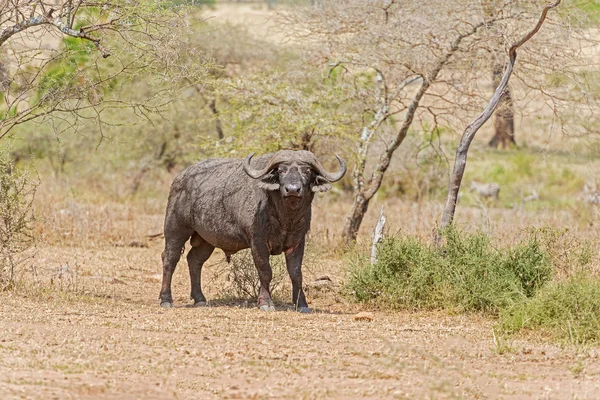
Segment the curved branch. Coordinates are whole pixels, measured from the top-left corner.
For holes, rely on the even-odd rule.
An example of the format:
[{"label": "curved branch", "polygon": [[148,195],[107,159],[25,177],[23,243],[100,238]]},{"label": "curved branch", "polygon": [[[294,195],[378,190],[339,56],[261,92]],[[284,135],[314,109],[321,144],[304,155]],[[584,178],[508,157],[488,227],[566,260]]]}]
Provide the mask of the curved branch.
[{"label": "curved branch", "polygon": [[26,21],[22,21],[14,25],[4,29],[0,34],[0,47],[7,40],[14,35],[18,33],[33,27],[39,26],[48,23],[44,17],[32,17]]},{"label": "curved branch", "polygon": [[516,50],[532,38],[539,30],[543,24],[546,19],[548,12],[552,9],[558,6],[561,2],[561,0],[557,0],[557,1],[547,6],[543,9],[537,24],[532,30],[519,41],[511,46],[509,50],[509,54],[510,58],[516,58]]},{"label": "curved branch", "polygon": [[81,29],[78,31],[73,29],[69,27],[69,24],[64,24],[60,18],[55,18],[54,20],[45,22],[48,24],[50,24],[56,27],[63,33],[69,36],[87,40],[92,42],[100,52],[103,58],[106,58],[110,56],[110,54],[100,43],[101,39],[92,37]]}]

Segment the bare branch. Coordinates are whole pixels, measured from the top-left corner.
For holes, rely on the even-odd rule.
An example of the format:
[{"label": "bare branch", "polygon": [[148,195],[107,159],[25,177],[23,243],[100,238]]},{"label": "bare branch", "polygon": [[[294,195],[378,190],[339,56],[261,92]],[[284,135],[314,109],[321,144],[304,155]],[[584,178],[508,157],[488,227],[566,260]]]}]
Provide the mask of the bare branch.
[{"label": "bare branch", "polygon": [[4,29],[0,34],[0,47],[5,42],[11,37],[16,34],[25,30],[48,23],[45,17],[41,16],[36,17],[32,17],[27,21],[24,20],[16,24]]}]

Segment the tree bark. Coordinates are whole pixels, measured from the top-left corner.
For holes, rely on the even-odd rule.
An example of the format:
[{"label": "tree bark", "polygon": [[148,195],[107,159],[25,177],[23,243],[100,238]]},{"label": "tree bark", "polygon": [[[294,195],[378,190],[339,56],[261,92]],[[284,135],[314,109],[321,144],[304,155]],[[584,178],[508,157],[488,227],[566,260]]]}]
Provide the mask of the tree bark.
[{"label": "tree bark", "polygon": [[[509,149],[512,145],[516,145],[515,139],[514,116],[514,106],[511,95],[509,86],[507,86],[502,96],[494,117],[494,128],[495,134],[488,144],[491,148],[496,148],[499,146],[504,149]],[[496,89],[500,83],[500,79],[502,75],[503,65],[497,63],[493,68],[493,78],[494,88]]]},{"label": "tree bark", "polygon": [[[7,91],[9,86],[8,77],[8,71],[3,62],[0,61],[0,90],[1,92],[5,92]],[[1,52],[0,55],[2,55]]]},{"label": "tree bark", "polygon": [[[491,148],[496,148],[500,145],[503,149],[508,149],[512,144],[516,144],[514,137],[514,110],[509,85],[507,87],[494,114],[494,135],[488,144]],[[500,61],[503,53],[493,48],[491,52],[494,62],[492,69],[492,80],[495,91],[500,83],[504,67],[504,63]],[[491,19],[495,17],[501,9],[502,5],[500,0],[483,0],[482,4],[484,13],[487,18]],[[503,47],[501,41],[499,40],[492,45],[499,48]]]},{"label": "tree bark", "polygon": [[379,218],[375,228],[372,235],[372,240],[371,257],[370,261],[372,266],[376,264],[377,260],[377,245],[383,241],[384,237],[384,230],[386,219],[384,214],[384,210],[383,206],[382,206]]},{"label": "tree bark", "polygon": [[219,140],[224,138],[224,134],[223,132],[222,125],[219,112],[216,106],[216,98],[212,98],[210,101],[209,106],[211,110],[215,117],[215,126],[217,134]]},{"label": "tree bark", "polygon": [[366,199],[362,194],[358,194],[355,198],[352,208],[349,215],[346,220],[346,222],[343,233],[343,239],[347,247],[351,243],[356,240],[357,233],[362,223],[364,216],[367,212],[370,199]]},{"label": "tree bark", "polygon": [[297,141],[292,142],[291,145],[292,149],[296,150],[300,150],[313,151],[314,149],[314,143],[313,139],[315,128],[313,128],[310,132],[307,130],[302,133]]},{"label": "tree bark", "polygon": [[440,229],[436,234],[436,242],[439,244],[441,240],[440,232],[453,222],[458,194],[466,166],[468,151],[471,142],[480,127],[490,118],[494,111],[498,106],[507,87],[517,56],[516,50],[530,39],[538,32],[546,18],[548,11],[560,4],[561,0],[557,0],[556,2],[545,7],[535,27],[517,43],[513,44],[509,50],[509,58],[503,76],[492,97],[484,110],[472,123],[468,125],[463,134],[457,148],[455,162],[452,174],[450,179],[447,198],[441,221]]}]

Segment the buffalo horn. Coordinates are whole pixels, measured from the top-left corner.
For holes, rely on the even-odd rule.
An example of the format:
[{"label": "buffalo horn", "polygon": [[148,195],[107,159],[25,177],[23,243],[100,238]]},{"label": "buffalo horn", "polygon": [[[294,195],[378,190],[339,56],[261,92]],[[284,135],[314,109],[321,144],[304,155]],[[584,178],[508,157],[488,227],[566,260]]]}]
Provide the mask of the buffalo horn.
[{"label": "buffalo horn", "polygon": [[336,155],[336,157],[340,164],[340,171],[333,173],[326,171],[319,161],[315,158],[313,162],[311,162],[312,165],[320,175],[324,178],[329,182],[335,182],[341,179],[345,174],[347,169],[345,163],[342,158]]},{"label": "buffalo horn", "polygon": [[243,163],[243,167],[245,172],[251,177],[255,179],[259,179],[269,172],[269,171],[277,161],[275,156],[270,159],[267,166],[263,169],[253,169],[250,164],[250,160],[251,160],[255,153],[250,153],[245,159]]}]

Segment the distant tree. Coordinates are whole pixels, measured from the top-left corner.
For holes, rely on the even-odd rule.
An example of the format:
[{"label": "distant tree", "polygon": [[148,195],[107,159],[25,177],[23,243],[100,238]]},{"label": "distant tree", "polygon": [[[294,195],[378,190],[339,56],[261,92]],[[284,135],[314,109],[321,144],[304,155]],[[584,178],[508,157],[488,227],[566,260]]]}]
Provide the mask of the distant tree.
[{"label": "distant tree", "polygon": [[216,143],[211,141],[207,144],[216,152],[223,155],[233,155],[240,151],[247,152],[252,151],[265,152],[283,149],[302,149],[322,153],[325,149],[340,148],[349,132],[348,127],[361,123],[362,110],[355,107],[356,99],[365,88],[359,77],[347,80],[337,75],[339,71],[323,76],[322,72],[328,73],[305,64],[301,58],[290,62],[282,69],[270,67],[264,71],[233,78],[224,81],[218,92],[228,106],[223,112],[229,128],[225,139]]},{"label": "distant tree", "polygon": [[[494,114],[494,135],[488,144],[493,148],[501,147],[507,149],[512,145],[516,145],[515,136],[514,111],[514,106],[509,85],[503,91],[499,104]],[[495,90],[500,83],[504,67],[504,56],[502,38],[499,37],[495,46],[490,48],[490,52],[492,60],[492,72],[491,76],[494,88]],[[498,0],[483,0],[482,5],[483,11],[487,18],[492,18],[502,11],[503,4]]]},{"label": "distant tree", "polygon": [[[227,103],[228,89],[223,90],[223,84],[231,88],[232,80],[239,82],[246,82],[252,74],[271,68],[277,64],[276,60],[279,56],[276,46],[272,44],[256,38],[244,27],[215,21],[206,25],[206,32],[202,38],[197,39],[197,45],[204,50],[218,67],[209,70],[212,81],[208,84],[196,85],[197,92],[200,96],[212,115],[217,139],[222,140],[225,136],[221,113],[221,100]],[[219,99],[220,95],[225,99]]]},{"label": "distant tree", "polygon": [[[514,110],[514,105],[511,94],[510,87],[507,86],[502,93],[498,107],[495,112],[494,117],[494,135],[487,145],[493,148],[501,147],[504,149],[509,149],[512,145],[516,145],[515,135]],[[503,68],[502,64],[496,64],[493,66],[492,77],[492,81],[495,89],[500,85]]]},{"label": "distant tree", "polygon": [[[239,125],[232,127],[238,119],[232,120],[231,109],[242,103],[248,108],[257,104],[255,99],[250,99],[234,87],[242,82],[249,87],[249,82],[255,82],[254,91],[264,90],[262,86],[252,77],[260,71],[270,69],[277,64],[278,53],[275,45],[256,38],[246,28],[215,20],[209,19],[192,25],[185,44],[187,48],[192,48],[200,54],[206,54],[211,60],[206,69],[207,77],[196,82],[185,80],[191,85],[173,100],[168,109],[161,114],[164,118],[143,124],[143,140],[136,140],[140,136],[140,132],[132,132],[129,140],[137,142],[137,150],[128,149],[126,157],[140,160],[137,166],[138,170],[134,173],[130,193],[134,194],[140,188],[143,178],[157,167],[165,167],[169,172],[181,164],[188,164],[204,156],[226,155],[241,143],[247,144],[253,141],[248,136],[255,133],[250,129],[240,142],[234,139],[239,133]],[[123,133],[118,134],[123,139]]]}]

